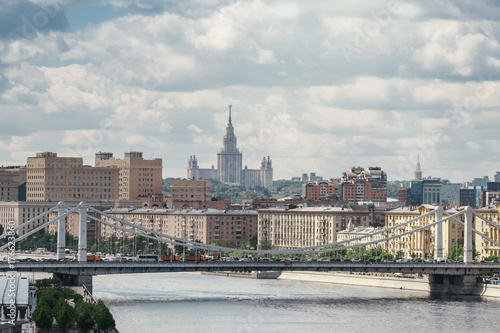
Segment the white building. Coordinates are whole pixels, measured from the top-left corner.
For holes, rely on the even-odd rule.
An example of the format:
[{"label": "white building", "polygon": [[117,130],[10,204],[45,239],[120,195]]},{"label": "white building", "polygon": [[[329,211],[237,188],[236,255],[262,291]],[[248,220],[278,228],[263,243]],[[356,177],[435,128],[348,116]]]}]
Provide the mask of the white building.
[{"label": "white building", "polygon": [[258,236],[259,242],[264,239],[269,240],[273,246],[273,249],[288,249],[322,245],[336,242],[337,238],[337,232],[347,227],[348,221],[352,220],[356,225],[367,227],[369,224],[370,214],[369,210],[357,205],[342,207],[303,207],[299,208],[283,207],[278,207],[266,208],[258,210]]},{"label": "white building", "polygon": [[231,104],[229,107],[229,120],[226,129],[226,133],[223,139],[223,146],[217,154],[217,169],[213,167],[203,169],[198,167],[198,162],[195,155],[191,156],[188,162],[187,175],[187,179],[202,179],[209,180],[214,179],[227,184],[239,186],[243,186],[248,189],[260,187],[268,187],[272,185],[273,181],[273,175],[272,162],[269,156],[261,161],[261,165],[260,169],[249,169],[246,165],[242,168],[242,153],[237,146],[237,139],[234,133],[231,117]]},{"label": "white building", "polygon": [[[348,224],[347,229],[337,232],[337,242],[346,241],[373,234],[382,230],[382,228],[366,227],[362,226],[356,227],[355,228],[351,218]],[[381,233],[353,242],[348,243],[350,244],[344,244],[345,246],[366,243],[385,239],[385,233]],[[385,243],[378,243],[365,246],[368,249],[375,248],[380,244],[383,248],[385,245]]]},{"label": "white building", "polygon": [[[58,202],[0,202],[0,223],[6,233],[10,221],[14,221],[14,226],[16,227],[52,208],[56,206]],[[45,216],[32,224],[17,231],[17,234],[20,236],[42,224],[49,221],[48,216]]]}]

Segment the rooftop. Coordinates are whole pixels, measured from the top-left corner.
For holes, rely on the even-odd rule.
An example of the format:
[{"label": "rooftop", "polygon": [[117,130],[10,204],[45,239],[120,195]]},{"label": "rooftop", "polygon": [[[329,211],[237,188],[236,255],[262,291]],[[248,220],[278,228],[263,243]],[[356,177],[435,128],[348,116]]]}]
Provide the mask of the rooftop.
[{"label": "rooftop", "polygon": [[167,214],[202,215],[257,215],[257,211],[249,210],[225,210],[209,208],[205,209],[165,209],[143,208],[139,208],[132,207],[128,208],[114,208],[104,211],[109,214],[150,214],[163,215]]}]

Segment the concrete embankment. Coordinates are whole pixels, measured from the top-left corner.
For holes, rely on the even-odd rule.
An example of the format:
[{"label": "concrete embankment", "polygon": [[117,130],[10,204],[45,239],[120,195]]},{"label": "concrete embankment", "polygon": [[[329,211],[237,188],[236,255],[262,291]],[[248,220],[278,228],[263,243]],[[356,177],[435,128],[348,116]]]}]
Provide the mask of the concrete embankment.
[{"label": "concrete embankment", "polygon": [[426,277],[420,278],[398,277],[392,277],[388,275],[372,276],[374,275],[361,275],[345,273],[333,272],[288,272],[284,271],[279,278],[280,279],[304,281],[329,283],[351,285],[364,286],[382,288],[401,289],[421,291],[429,291],[428,279]]},{"label": "concrete embankment", "polygon": [[228,277],[248,278],[257,279],[276,279],[280,276],[281,272],[277,272],[273,271],[269,272],[224,272],[220,271],[222,272],[201,272],[202,276],[203,275],[221,276]]},{"label": "concrete embankment", "polygon": [[[283,271],[278,279],[302,281],[318,282],[349,285],[383,288],[399,289],[430,292],[428,276],[411,278],[412,277],[398,277],[391,274],[367,275],[352,274],[339,272],[291,272]],[[482,287],[477,289],[482,291],[476,295],[479,296],[500,298],[500,285],[478,283]]]}]

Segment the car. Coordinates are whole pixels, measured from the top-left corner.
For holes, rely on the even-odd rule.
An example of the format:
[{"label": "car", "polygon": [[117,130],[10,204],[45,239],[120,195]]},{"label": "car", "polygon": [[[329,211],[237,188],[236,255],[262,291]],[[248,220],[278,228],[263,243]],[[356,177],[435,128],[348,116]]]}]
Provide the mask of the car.
[{"label": "car", "polygon": [[323,258],[319,258],[318,261],[319,262],[330,262],[330,259],[325,257],[321,257]]}]

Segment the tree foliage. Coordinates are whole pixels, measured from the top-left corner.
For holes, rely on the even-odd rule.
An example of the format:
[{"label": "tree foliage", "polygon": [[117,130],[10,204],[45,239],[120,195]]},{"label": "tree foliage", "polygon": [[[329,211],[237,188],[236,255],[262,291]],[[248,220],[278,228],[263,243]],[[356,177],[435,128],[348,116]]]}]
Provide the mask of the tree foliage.
[{"label": "tree foliage", "polygon": [[99,301],[95,308],[95,321],[99,328],[106,332],[111,329],[115,327],[115,321],[107,306],[101,301]]},{"label": "tree foliage", "polygon": [[260,243],[260,249],[263,250],[272,250],[273,246],[272,242],[268,239],[267,238],[263,238]]},{"label": "tree foliage", "polygon": [[46,302],[42,301],[37,303],[37,305],[34,312],[33,313],[33,319],[37,327],[43,330],[44,331],[48,331],[52,326],[53,321],[52,312],[50,307]]},{"label": "tree foliage", "polygon": [[87,332],[95,326],[95,317],[94,310],[95,306],[93,304],[80,301],[76,304],[75,309],[75,314],[76,324],[79,329],[85,332]]},{"label": "tree foliage", "polygon": [[56,304],[53,312],[57,323],[60,328],[64,331],[68,330],[74,325],[75,319],[75,311],[65,300],[61,298]]}]

